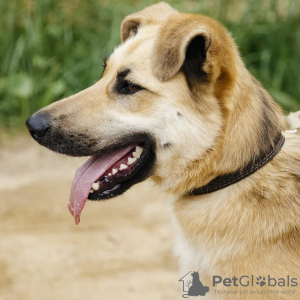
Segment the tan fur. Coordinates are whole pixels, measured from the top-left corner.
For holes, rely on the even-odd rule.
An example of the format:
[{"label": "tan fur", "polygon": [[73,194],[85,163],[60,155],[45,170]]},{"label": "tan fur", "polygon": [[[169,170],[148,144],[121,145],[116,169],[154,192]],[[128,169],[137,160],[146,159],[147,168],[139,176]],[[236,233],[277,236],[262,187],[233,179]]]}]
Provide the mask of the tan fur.
[{"label": "tan fur", "polygon": [[[182,275],[186,272],[199,270],[200,277],[211,290],[206,299],[223,299],[215,294],[210,282],[212,274],[227,277],[243,275],[269,275],[278,278],[288,275],[300,279],[300,138],[295,135],[287,135],[284,147],[271,162],[251,176],[222,190],[204,196],[186,196],[189,190],[204,185],[217,176],[234,171],[246,165],[252,158],[269,149],[278,133],[285,129],[284,117],[281,110],[259,83],[245,68],[231,35],[217,22],[205,16],[179,13],[163,2],[124,18],[121,29],[122,45],[108,58],[106,69],[101,80],[91,87],[69,98],[48,106],[42,111],[51,113],[61,131],[79,135],[87,132],[93,142],[90,146],[99,149],[116,141],[126,133],[150,132],[154,136],[156,144],[156,162],[152,180],[173,197],[174,224],[178,236],[175,251],[179,255]],[[131,69],[125,79],[146,88],[131,96],[120,95],[114,89],[117,73],[125,69]],[[188,65],[187,52],[194,54],[191,42],[203,43],[202,55],[199,59],[199,74],[194,73],[193,64]],[[300,289],[297,285],[295,295],[263,296],[256,295],[254,299],[300,299]],[[238,295],[232,299],[248,299],[249,295]]]},{"label": "tan fur", "polygon": [[[174,202],[174,211],[190,247],[196,251],[205,251],[205,255],[198,260],[196,255],[193,260],[182,255],[181,259],[182,273],[197,266],[204,282],[210,282],[213,275],[220,275],[224,277],[241,276],[247,274],[260,274],[264,276],[268,274],[276,278],[284,278],[288,275],[299,278],[300,263],[299,259],[300,233],[299,205],[300,171],[299,138],[289,135],[284,148],[275,159],[250,177],[236,184],[207,196],[182,197]],[[278,296],[270,295],[262,297],[262,299],[298,299],[300,290],[297,285],[295,295]],[[243,296],[238,299],[251,299],[251,296]],[[177,248],[178,255],[182,249]],[[231,286],[228,290],[235,289]],[[252,289],[257,291],[257,286]],[[261,299],[257,295],[255,299]],[[266,291],[271,288],[265,287]],[[240,286],[237,290],[241,290]]]}]

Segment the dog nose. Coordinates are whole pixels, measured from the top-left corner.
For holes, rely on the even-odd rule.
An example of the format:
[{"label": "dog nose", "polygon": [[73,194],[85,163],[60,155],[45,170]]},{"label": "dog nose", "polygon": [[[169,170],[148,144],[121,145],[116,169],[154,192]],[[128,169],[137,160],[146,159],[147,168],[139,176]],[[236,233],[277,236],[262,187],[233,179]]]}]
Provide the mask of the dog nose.
[{"label": "dog nose", "polygon": [[37,140],[38,139],[44,138],[49,128],[49,118],[47,114],[43,113],[37,113],[28,118],[26,122],[26,127],[27,125],[28,130],[33,138]]}]

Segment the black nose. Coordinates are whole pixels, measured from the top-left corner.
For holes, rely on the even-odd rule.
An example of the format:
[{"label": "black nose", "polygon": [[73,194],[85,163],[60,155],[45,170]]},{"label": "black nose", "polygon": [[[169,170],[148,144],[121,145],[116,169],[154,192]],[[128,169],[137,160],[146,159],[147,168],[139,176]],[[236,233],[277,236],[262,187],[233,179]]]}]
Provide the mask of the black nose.
[{"label": "black nose", "polygon": [[39,139],[44,138],[49,128],[49,118],[47,114],[43,113],[38,113],[31,116],[31,117],[27,119],[26,124],[27,127],[31,135],[34,139]]}]

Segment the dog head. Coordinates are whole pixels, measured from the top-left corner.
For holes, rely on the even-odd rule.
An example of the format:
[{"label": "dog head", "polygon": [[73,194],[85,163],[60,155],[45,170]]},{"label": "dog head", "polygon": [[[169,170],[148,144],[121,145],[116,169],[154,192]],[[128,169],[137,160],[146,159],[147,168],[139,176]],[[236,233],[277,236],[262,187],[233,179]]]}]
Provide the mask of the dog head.
[{"label": "dog head", "polygon": [[[93,156],[92,160],[82,169],[78,178],[96,161],[100,170],[88,183],[88,191],[95,178],[100,180],[100,192],[93,192],[85,196],[91,199],[102,199],[112,197],[122,193],[132,185],[151,176],[155,182],[163,186],[165,190],[185,192],[199,184],[199,180],[208,180],[219,162],[224,144],[224,135],[228,127],[230,116],[238,99],[237,90],[238,76],[249,77],[239,56],[238,51],[230,35],[221,25],[206,16],[179,13],[163,2],[149,7],[124,19],[121,26],[121,37],[122,43],[107,59],[102,77],[96,84],[77,94],[52,104],[33,115],[26,123],[33,137],[41,144],[52,150],[69,155],[78,156]],[[135,158],[132,153],[142,151],[140,158],[132,164],[118,169],[118,174],[125,173],[121,179],[104,182],[106,177],[114,178],[116,160],[126,166],[126,158]],[[108,167],[102,167],[106,162]]]}]

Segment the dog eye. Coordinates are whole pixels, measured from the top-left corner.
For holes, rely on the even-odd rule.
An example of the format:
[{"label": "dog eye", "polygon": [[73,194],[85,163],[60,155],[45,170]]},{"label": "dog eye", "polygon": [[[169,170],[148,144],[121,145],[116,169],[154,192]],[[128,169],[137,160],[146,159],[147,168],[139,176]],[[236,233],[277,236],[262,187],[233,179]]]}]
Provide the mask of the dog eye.
[{"label": "dog eye", "polygon": [[137,85],[130,82],[124,81],[122,86],[119,91],[120,93],[127,94],[133,94],[139,91],[139,90],[143,89],[143,88]]}]

